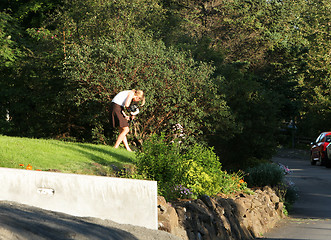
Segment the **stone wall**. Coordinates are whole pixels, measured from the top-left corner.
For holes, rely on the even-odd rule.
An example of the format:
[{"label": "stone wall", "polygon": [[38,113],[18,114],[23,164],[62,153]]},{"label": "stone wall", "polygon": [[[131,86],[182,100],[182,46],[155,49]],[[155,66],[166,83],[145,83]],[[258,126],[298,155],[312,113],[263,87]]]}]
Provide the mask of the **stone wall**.
[{"label": "stone wall", "polygon": [[255,190],[253,195],[245,194],[241,193],[230,198],[204,196],[199,199],[190,201],[182,201],[170,203],[166,202],[163,197],[158,197],[158,216],[159,230],[163,230],[171,233],[185,240],[206,239],[206,240],[213,239],[235,240],[242,239],[253,239],[259,237],[269,229],[273,228],[278,221],[284,217],[283,210],[283,204],[273,190],[269,186],[262,189]]}]

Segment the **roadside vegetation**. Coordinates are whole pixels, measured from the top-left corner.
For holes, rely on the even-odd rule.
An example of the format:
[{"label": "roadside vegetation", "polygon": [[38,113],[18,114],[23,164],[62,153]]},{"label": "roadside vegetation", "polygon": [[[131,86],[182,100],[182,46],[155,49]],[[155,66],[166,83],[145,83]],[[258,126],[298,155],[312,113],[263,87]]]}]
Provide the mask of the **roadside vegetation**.
[{"label": "roadside vegetation", "polygon": [[203,195],[214,196],[218,194],[229,194],[244,191],[250,192],[245,181],[243,181],[243,172],[229,173],[223,170],[219,159],[212,148],[198,144],[189,147],[184,149],[180,142],[167,143],[164,135],[159,136],[155,135],[152,138],[144,143],[143,151],[137,153],[137,173],[148,179],[153,179],[158,181],[159,194],[163,196],[167,199],[186,198],[186,199],[199,197]]},{"label": "roadside vegetation", "polygon": [[[260,0],[244,1],[238,0],[228,1],[130,0],[107,1],[101,0],[52,0],[18,1],[3,0],[0,5],[0,116],[1,166],[29,168],[44,170],[92,174],[110,176],[115,166],[122,169],[126,164],[133,171],[121,173],[130,177],[159,180],[159,192],[169,198],[234,192],[247,189],[245,172],[249,166],[252,178],[254,169],[269,160],[280,144],[285,145],[301,136],[312,139],[327,127],[331,118],[330,102],[331,67],[330,50],[330,2],[325,0],[270,1]],[[109,104],[117,92],[129,89],[142,89],[146,94],[146,103],[131,126],[132,132],[128,135],[130,144],[135,144],[136,155],[111,148],[118,133],[109,125]],[[263,179],[249,179],[253,185],[274,184]]]},{"label": "roadside vegetation", "polygon": [[296,200],[297,200],[298,196],[297,190],[295,185],[291,180],[285,179],[285,175],[290,174],[292,171],[285,166],[281,164],[273,163],[262,163],[252,167],[250,167],[245,170],[247,185],[250,188],[262,188],[265,186],[269,186],[275,190],[280,199],[284,204],[284,208],[283,210],[286,215],[288,214]]},{"label": "roadside vegetation", "polygon": [[120,177],[158,181],[158,194],[165,197],[169,201],[177,199],[196,199],[203,195],[214,196],[220,195],[227,196],[242,192],[253,194],[252,188],[270,186],[276,190],[281,199],[285,203],[286,209],[290,209],[296,198],[295,187],[284,181],[285,170],[274,164],[266,163],[241,171],[231,173],[223,170],[219,159],[211,147],[196,144],[191,147],[184,147],[179,141],[168,144],[163,133],[159,136],[155,135],[143,144],[144,151],[128,152],[124,148],[114,149],[113,147],[100,144],[93,144],[46,139],[36,139],[17,137],[11,137],[0,135],[0,167],[42,171],[82,174],[113,177]]}]

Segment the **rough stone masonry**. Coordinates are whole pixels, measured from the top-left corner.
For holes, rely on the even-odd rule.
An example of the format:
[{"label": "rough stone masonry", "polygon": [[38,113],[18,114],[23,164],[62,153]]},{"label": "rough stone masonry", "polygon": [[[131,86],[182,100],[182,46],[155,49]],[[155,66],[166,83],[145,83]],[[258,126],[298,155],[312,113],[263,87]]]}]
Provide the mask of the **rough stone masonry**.
[{"label": "rough stone masonry", "polygon": [[283,211],[283,204],[275,192],[269,186],[262,189],[255,190],[253,195],[241,193],[230,198],[202,196],[200,199],[189,201],[180,201],[171,203],[167,203],[163,197],[158,197],[158,214],[159,230],[163,230],[179,237],[184,240],[201,239],[207,240],[212,239],[229,240],[248,239],[254,239],[260,236],[275,225],[280,219],[285,217]]}]

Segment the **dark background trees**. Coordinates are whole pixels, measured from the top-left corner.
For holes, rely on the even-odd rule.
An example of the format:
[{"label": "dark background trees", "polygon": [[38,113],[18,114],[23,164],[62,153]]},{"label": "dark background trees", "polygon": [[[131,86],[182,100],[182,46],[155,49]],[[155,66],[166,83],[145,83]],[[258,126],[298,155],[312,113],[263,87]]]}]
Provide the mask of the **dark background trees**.
[{"label": "dark background trees", "polygon": [[[281,1],[274,0],[230,1],[182,1],[172,0],[92,1],[60,0],[12,1],[8,0],[1,3],[0,22],[0,76],[0,133],[21,136],[66,138],[74,140],[111,144],[115,134],[108,124],[108,106],[113,96],[119,91],[131,88],[141,88],[147,93],[147,104],[142,110],[135,126],[135,137],[142,141],[154,133],[165,132],[169,141],[181,135],[187,144],[198,141],[214,146],[222,161],[235,161],[244,163],[249,158],[268,158],[280,143],[286,143],[286,136],[283,131],[291,120],[298,126],[297,135],[314,138],[319,132],[330,129],[330,9],[330,2],[317,0]],[[176,129],[176,124],[180,124],[184,129]]]}]

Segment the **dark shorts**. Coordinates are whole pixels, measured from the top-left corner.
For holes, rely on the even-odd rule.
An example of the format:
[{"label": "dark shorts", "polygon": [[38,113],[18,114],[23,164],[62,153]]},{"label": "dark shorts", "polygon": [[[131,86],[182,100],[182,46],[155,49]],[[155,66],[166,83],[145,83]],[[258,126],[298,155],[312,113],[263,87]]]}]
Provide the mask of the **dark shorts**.
[{"label": "dark shorts", "polygon": [[127,121],[122,113],[122,112],[124,109],[123,107],[117,104],[112,102],[110,106],[110,123],[113,128],[120,127],[128,127],[129,125],[128,121]]}]

